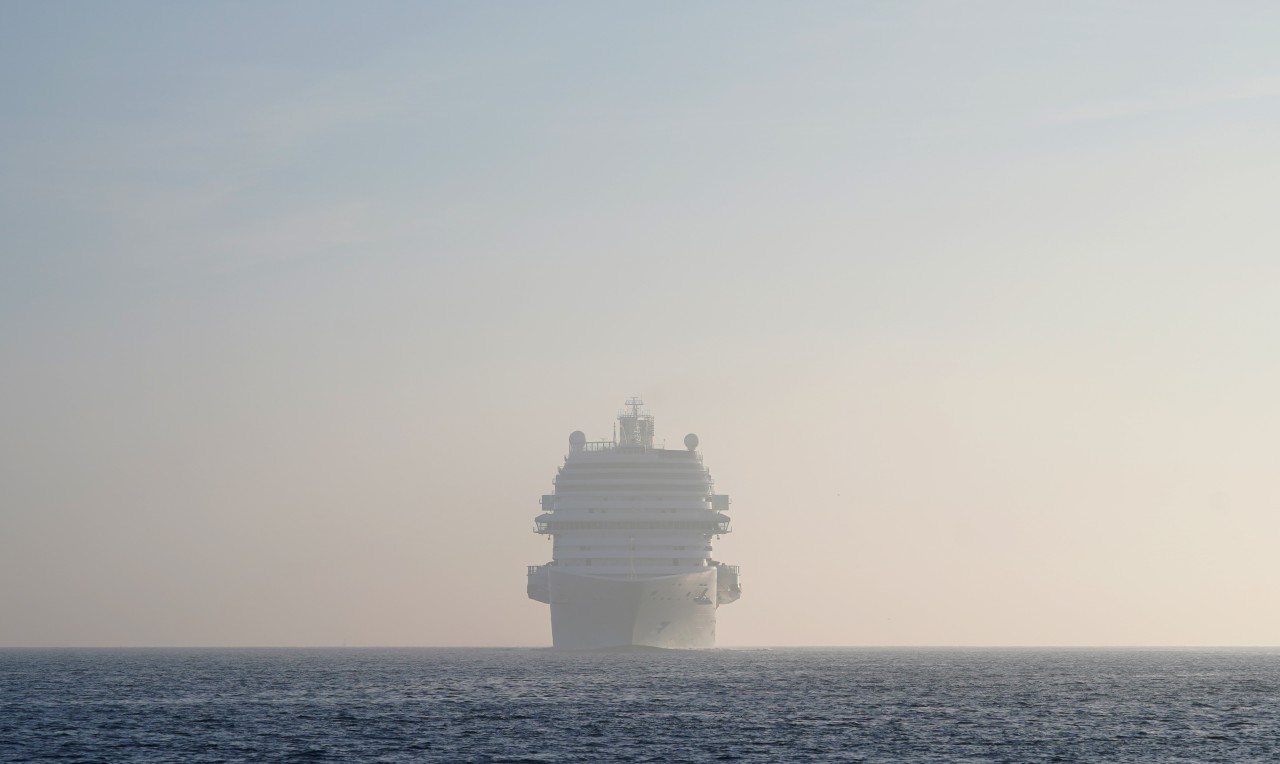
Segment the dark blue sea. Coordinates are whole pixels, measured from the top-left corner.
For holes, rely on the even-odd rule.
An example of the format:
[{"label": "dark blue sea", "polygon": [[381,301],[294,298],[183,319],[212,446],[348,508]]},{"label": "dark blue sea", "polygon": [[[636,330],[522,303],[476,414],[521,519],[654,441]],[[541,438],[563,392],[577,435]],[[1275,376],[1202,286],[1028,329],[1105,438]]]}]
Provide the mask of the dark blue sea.
[{"label": "dark blue sea", "polygon": [[174,649],[94,650],[0,650],[0,760],[8,762],[938,762],[1280,762],[1280,650],[1268,649],[791,649],[653,653],[564,654],[534,649]]}]

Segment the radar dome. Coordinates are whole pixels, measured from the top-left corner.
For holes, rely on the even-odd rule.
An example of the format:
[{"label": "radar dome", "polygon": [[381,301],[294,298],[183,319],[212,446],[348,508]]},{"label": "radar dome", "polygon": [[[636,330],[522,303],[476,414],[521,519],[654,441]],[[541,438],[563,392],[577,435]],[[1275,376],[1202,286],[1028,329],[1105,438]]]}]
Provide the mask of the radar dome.
[{"label": "radar dome", "polygon": [[687,449],[691,451],[696,450],[699,443],[698,435],[689,432],[684,439],[684,443]]},{"label": "radar dome", "polygon": [[580,448],[585,444],[586,440],[585,434],[581,431],[573,431],[569,437],[569,442],[572,448]]}]

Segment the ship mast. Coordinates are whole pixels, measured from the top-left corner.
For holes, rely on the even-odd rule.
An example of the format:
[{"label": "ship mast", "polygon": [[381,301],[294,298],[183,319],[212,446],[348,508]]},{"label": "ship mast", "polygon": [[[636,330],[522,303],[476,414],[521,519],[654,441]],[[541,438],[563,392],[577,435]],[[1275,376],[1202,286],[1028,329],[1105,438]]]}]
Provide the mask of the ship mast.
[{"label": "ship mast", "polygon": [[642,413],[643,401],[638,397],[634,396],[627,399],[625,403],[629,410],[619,415],[618,420],[620,435],[619,446],[624,447],[648,449],[653,448],[654,420],[651,414]]}]

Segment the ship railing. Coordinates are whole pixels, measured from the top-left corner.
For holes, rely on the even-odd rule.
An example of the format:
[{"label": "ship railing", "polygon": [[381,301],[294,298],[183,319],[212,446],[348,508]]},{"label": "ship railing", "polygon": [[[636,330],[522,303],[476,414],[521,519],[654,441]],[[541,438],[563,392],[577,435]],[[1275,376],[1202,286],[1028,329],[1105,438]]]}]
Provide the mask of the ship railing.
[{"label": "ship railing", "polygon": [[589,451],[601,451],[612,450],[616,448],[617,444],[612,441],[596,441],[592,442],[586,442],[574,450]]}]

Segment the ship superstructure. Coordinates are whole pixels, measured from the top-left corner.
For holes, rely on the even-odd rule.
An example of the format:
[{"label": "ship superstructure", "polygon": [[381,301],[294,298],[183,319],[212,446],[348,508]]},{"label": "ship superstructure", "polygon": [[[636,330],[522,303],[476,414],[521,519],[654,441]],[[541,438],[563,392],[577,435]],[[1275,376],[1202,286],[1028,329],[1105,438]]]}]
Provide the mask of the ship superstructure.
[{"label": "ship superstructure", "polygon": [[535,531],[553,539],[552,562],[528,569],[528,596],[551,605],[553,645],[561,649],[597,649],[627,647],[706,648],[714,646],[717,607],[737,600],[741,591],[738,569],[712,558],[712,539],[730,532],[729,497],[714,493],[714,484],[699,452],[697,435],[686,435],[683,450],[654,447],[654,420],[638,398],[630,398],[618,420],[613,440],[589,442],[580,430],[569,435],[570,450],[555,479],[555,493],[542,496],[543,513],[536,518]]}]

